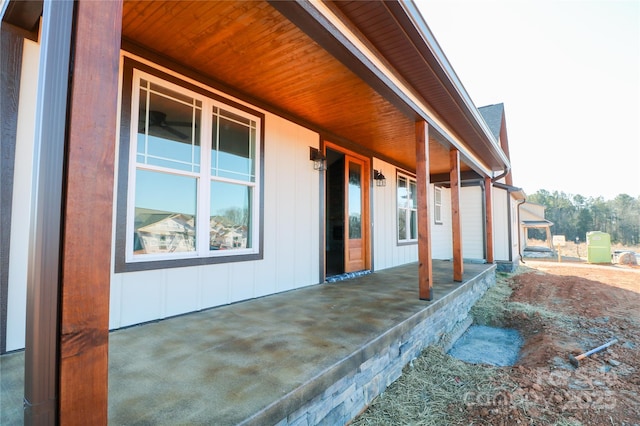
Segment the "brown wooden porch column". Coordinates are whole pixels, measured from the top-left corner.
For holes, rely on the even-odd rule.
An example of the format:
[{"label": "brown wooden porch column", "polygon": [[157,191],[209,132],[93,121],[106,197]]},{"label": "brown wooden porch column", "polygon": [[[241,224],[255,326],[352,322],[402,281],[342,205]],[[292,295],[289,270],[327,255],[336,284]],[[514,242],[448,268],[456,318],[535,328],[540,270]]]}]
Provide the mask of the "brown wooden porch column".
[{"label": "brown wooden porch column", "polygon": [[494,253],[493,230],[492,191],[492,183],[491,178],[487,176],[484,178],[485,208],[486,230],[486,263],[494,263]]},{"label": "brown wooden porch column", "polygon": [[460,195],[460,164],[459,151],[455,149],[450,149],[450,174],[451,196],[452,225],[453,255],[453,277],[454,281],[461,282],[463,279],[464,268],[463,263],[462,235],[461,230]]},{"label": "brown wooden porch column", "polygon": [[432,282],[432,263],[429,203],[428,199],[429,175],[428,123],[424,121],[418,121],[415,126],[416,130],[416,177],[417,181],[418,223],[418,257],[419,269],[418,273],[419,285],[419,298],[425,300],[432,300],[433,295]]},{"label": "brown wooden porch column", "polygon": [[119,58],[121,40],[122,2],[81,0],[76,5],[76,32],[72,47],[74,53],[73,76],[70,91],[64,210],[61,259],[62,273],[61,294],[59,382],[60,388],[59,425],[106,425],[108,405],[108,337],[113,190]]}]

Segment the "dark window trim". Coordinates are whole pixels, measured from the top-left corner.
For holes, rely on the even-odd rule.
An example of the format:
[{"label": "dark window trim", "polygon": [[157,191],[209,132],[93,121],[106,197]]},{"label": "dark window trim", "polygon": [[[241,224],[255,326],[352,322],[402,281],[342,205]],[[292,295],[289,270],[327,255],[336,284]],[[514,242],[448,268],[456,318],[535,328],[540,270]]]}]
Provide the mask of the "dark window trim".
[{"label": "dark window trim", "polygon": [[[125,56],[123,64],[123,76],[119,146],[116,219],[115,252],[114,272],[118,273],[183,267],[259,260],[263,259],[264,241],[264,156],[265,134],[265,114],[193,84],[148,65]],[[240,255],[197,257],[192,258],[129,262],[126,261],[126,231],[127,209],[127,194],[129,186],[130,136],[132,87],[134,68],[174,84],[248,113],[260,118],[260,155],[258,160],[260,165],[259,203],[258,210],[259,231],[258,252],[250,254]]]}]

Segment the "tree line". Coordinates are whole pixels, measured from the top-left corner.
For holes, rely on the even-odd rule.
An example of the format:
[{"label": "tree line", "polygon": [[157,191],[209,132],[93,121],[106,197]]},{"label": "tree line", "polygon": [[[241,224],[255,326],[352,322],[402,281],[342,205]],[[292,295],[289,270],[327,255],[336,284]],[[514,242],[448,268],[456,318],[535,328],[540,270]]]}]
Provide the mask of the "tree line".
[{"label": "tree line", "polygon": [[[620,243],[624,245],[635,245],[640,244],[640,197],[634,198],[626,194],[620,194],[613,199],[605,201],[603,197],[587,197],[555,191],[541,190],[527,197],[527,201],[545,206],[545,218],[554,223],[551,229],[553,235],[565,235],[566,240],[584,242],[586,238],[586,233],[592,231],[601,231],[610,234],[612,243]],[[544,231],[537,236],[535,230],[530,230],[530,237],[534,238],[545,239]]]}]

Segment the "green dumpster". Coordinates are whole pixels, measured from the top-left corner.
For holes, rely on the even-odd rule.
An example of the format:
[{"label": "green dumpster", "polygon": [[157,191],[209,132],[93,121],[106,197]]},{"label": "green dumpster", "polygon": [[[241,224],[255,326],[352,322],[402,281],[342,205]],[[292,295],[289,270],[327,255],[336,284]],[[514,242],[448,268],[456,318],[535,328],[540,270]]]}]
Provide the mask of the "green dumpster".
[{"label": "green dumpster", "polygon": [[588,255],[587,256],[588,263],[611,263],[611,251],[610,234],[598,231],[594,231],[586,233]]}]

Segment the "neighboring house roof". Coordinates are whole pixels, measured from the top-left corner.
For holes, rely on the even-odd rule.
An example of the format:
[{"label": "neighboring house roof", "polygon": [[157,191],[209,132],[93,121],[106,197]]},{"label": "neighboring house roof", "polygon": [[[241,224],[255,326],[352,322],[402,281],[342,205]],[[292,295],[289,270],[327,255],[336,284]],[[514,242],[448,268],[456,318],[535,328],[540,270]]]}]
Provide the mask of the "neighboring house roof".
[{"label": "neighboring house roof", "polygon": [[[509,144],[506,126],[506,122],[504,104],[502,103],[489,105],[478,108],[479,111],[493,135],[498,141],[503,152],[510,161]],[[513,184],[511,171],[505,176],[506,184],[511,185]]]},{"label": "neighboring house roof", "polygon": [[553,225],[553,222],[544,219],[542,220],[525,220],[521,221],[521,223],[524,227],[537,228],[542,228],[549,227]]},{"label": "neighboring house roof", "polygon": [[493,185],[494,187],[506,190],[516,199],[519,200],[524,200],[526,199],[526,195],[523,189],[518,187],[497,182],[496,181]]},{"label": "neighboring house roof", "polygon": [[502,122],[504,111],[504,103],[498,103],[500,104],[489,105],[477,108],[479,111],[497,141],[500,139],[500,134]]},{"label": "neighboring house roof", "polygon": [[521,210],[520,213],[521,223],[526,227],[550,227],[554,223],[545,219],[544,214],[545,207],[541,205],[533,203],[525,202],[520,206]]}]

